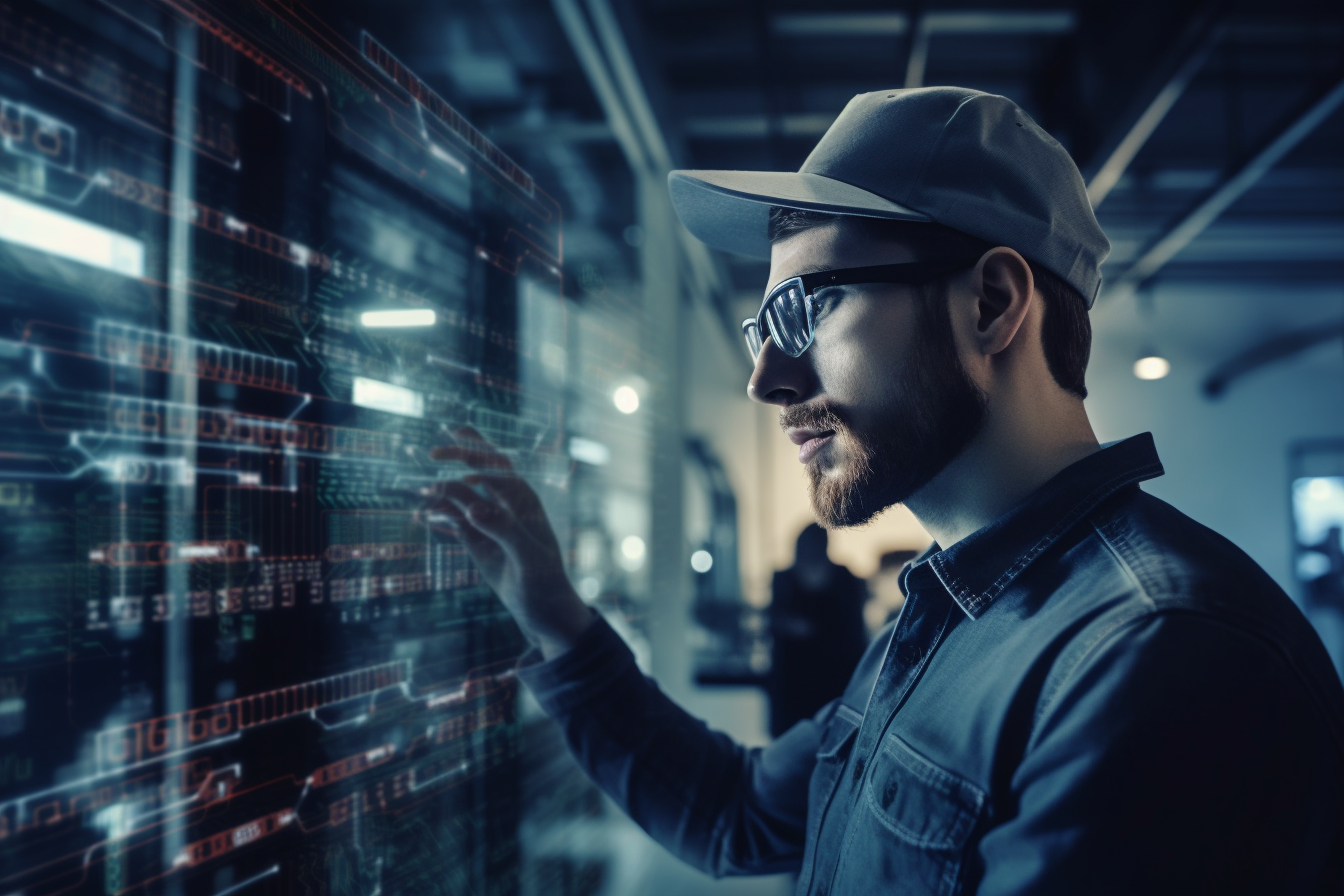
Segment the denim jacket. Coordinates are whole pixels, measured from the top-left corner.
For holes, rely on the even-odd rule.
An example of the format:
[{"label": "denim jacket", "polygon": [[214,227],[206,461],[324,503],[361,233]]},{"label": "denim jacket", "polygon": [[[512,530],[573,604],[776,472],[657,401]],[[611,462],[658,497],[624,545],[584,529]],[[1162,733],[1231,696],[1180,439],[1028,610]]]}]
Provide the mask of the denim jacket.
[{"label": "denim jacket", "polygon": [[555,721],[584,769],[650,834],[682,859],[714,875],[797,871],[799,894],[1344,894],[1344,691],[1318,637],[1292,602],[1257,565],[1231,543],[1139,489],[1138,483],[1163,472],[1150,436],[1146,434],[1113,444],[1072,465],[999,520],[944,551],[935,545],[901,574],[908,598],[901,614],[870,647],[841,697],[764,748],[746,749],[685,713],[638,671],[630,653],[609,627],[598,621],[573,649],[547,663],[524,663],[519,674]]}]

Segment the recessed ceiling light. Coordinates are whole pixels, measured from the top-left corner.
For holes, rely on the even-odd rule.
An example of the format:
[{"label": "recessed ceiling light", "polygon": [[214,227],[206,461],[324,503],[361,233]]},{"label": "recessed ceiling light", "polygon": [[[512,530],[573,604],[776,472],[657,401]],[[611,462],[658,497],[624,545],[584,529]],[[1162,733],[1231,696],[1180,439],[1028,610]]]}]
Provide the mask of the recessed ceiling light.
[{"label": "recessed ceiling light", "polygon": [[632,386],[624,385],[617,388],[613,394],[613,403],[620,412],[626,414],[633,414],[640,408],[640,395]]},{"label": "recessed ceiling light", "polygon": [[1136,377],[1142,380],[1156,380],[1164,378],[1169,374],[1171,367],[1170,362],[1162,356],[1154,354],[1150,354],[1140,358],[1134,363],[1133,372]]}]

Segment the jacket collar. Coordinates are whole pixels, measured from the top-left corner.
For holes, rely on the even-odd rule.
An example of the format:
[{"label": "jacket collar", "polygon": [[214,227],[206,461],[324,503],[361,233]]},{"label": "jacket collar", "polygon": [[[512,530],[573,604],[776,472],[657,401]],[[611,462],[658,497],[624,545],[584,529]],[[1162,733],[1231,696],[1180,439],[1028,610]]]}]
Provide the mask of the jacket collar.
[{"label": "jacket collar", "polygon": [[1144,433],[1104,445],[1100,450],[1064,469],[1021,503],[990,524],[943,551],[936,543],[906,567],[901,581],[906,594],[938,582],[970,618],[978,618],[1003,591],[1038,557],[1102,502],[1123,488],[1164,474],[1150,433]]}]

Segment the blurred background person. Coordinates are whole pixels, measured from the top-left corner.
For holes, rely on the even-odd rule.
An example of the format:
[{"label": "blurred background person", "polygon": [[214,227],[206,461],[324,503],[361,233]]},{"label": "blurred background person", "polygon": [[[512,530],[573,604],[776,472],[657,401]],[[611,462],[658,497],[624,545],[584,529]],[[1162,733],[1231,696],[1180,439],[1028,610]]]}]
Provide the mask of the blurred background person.
[{"label": "blurred background person", "polygon": [[774,573],[769,618],[772,641],[772,662],[767,685],[770,707],[770,732],[775,738],[799,721],[808,718],[843,691],[868,642],[863,613],[868,591],[863,580],[829,559],[827,532],[815,523],[806,527],[797,539],[794,566]]}]

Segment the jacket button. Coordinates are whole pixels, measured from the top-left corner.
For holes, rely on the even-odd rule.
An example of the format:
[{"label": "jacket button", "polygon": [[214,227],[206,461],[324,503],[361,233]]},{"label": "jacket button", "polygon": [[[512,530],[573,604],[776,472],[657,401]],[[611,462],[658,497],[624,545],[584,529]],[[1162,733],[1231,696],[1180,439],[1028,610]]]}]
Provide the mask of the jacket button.
[{"label": "jacket button", "polygon": [[864,758],[859,758],[856,762],[853,773],[853,782],[858,783],[861,779],[863,775],[865,764]]},{"label": "jacket button", "polygon": [[913,643],[906,643],[898,649],[897,658],[903,665],[912,666],[918,662],[922,656],[923,652],[919,646]]}]

